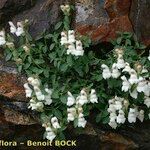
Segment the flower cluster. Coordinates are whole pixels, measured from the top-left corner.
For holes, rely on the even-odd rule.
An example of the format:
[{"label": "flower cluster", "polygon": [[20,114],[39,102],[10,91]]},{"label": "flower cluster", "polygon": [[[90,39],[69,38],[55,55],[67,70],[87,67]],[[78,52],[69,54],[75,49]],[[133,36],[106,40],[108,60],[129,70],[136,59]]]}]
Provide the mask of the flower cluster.
[{"label": "flower cluster", "polygon": [[[13,34],[14,34],[19,37],[19,36],[24,35],[25,31],[24,30],[24,26],[28,21],[27,20],[24,22],[17,22],[17,29],[15,26],[13,23],[14,22],[9,21],[10,28],[10,32]],[[6,44],[6,46],[10,47],[8,48],[14,47],[14,44],[11,42],[6,42],[6,40],[5,31],[3,30],[1,31],[0,32],[0,46],[2,46]]]},{"label": "flower cluster", "polygon": [[[139,110],[138,112],[138,107],[136,106],[133,107],[135,108],[129,108],[129,102],[126,99],[115,96],[115,98],[109,100],[109,104],[108,111],[110,113],[109,120],[110,118],[109,124],[112,128],[116,129],[119,123],[120,124],[124,124],[126,120],[126,115],[125,117],[126,112],[128,112],[128,116],[127,118],[129,123],[135,123],[137,118],[142,122],[143,122],[144,118],[144,110]],[[129,113],[128,110],[128,108],[129,109]]]},{"label": "flower cluster", "polygon": [[83,56],[84,52],[83,48],[82,43],[80,40],[76,40],[75,37],[75,32],[74,30],[70,30],[67,32],[62,32],[61,35],[61,45],[65,45],[67,48],[67,52],[68,56],[70,54],[77,56]]},{"label": "flower cluster", "polygon": [[50,105],[52,102],[51,96],[52,94],[52,90],[47,88],[46,86],[43,92],[41,89],[41,84],[39,80],[35,78],[31,77],[28,78],[28,83],[25,83],[24,85],[26,96],[26,97],[33,98],[30,101],[29,109],[30,107],[32,110],[43,111],[44,105],[44,104],[46,105]]},{"label": "flower cluster", "polygon": [[[147,98],[147,95],[149,98],[150,94],[150,82],[147,80],[146,79],[143,74],[147,73],[149,71],[143,67],[142,66],[138,64],[136,67],[136,70],[129,66],[131,65],[123,59],[123,50],[121,49],[116,49],[115,52],[116,52],[118,57],[117,59],[117,63],[113,63],[111,71],[107,65],[103,64],[101,66],[103,70],[103,71],[102,75],[104,79],[109,79],[110,77],[115,78],[119,78],[121,75],[122,83],[122,91],[127,92],[129,91],[131,98],[132,96],[135,100],[136,99],[138,95],[138,91],[139,93],[143,92]],[[121,74],[127,74],[129,75],[129,79],[124,75]],[[136,86],[136,88],[132,89],[132,88],[135,84]]]},{"label": "flower cluster", "polygon": [[14,22],[9,21],[10,28],[10,32],[13,34],[17,34],[15,35],[18,36],[18,37],[24,34],[24,26],[22,22],[17,22],[17,29],[15,26],[13,23]]},{"label": "flower cluster", "polygon": [[109,104],[108,111],[110,113],[109,120],[110,118],[109,124],[112,128],[116,129],[117,125],[117,123],[120,124],[124,124],[126,120],[125,115],[125,110],[128,108],[129,102],[123,98],[122,98],[115,96],[115,98],[109,100]]},{"label": "flower cluster", "polygon": [[96,93],[97,92],[93,89],[92,88],[90,95],[89,94],[89,99],[88,101],[88,96],[85,90],[84,89],[80,91],[80,95],[75,99],[73,95],[68,91],[67,107],[68,106],[70,107],[68,108],[67,109],[67,114],[68,112],[67,120],[68,122],[73,121],[76,119],[77,119],[77,126],[80,127],[84,128],[87,122],[84,117],[83,110],[83,105],[89,103],[89,102],[94,103],[98,103],[98,99]]},{"label": "flower cluster", "polygon": [[45,131],[46,129],[45,135],[46,139],[47,139],[51,141],[55,138],[57,134],[57,130],[60,128],[61,128],[57,118],[56,117],[52,117],[50,122],[45,123],[41,126],[45,127]]}]

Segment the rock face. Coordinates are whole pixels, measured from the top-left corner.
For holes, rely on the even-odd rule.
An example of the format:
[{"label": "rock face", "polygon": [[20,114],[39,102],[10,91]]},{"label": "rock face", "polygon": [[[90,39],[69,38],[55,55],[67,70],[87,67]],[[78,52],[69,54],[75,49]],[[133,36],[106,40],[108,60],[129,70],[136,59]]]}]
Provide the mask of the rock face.
[{"label": "rock face", "polygon": [[[130,5],[130,0],[121,0],[123,1],[115,0],[105,0],[107,1],[102,0],[98,0],[94,1],[88,1],[92,3],[86,4],[79,1],[76,6],[77,8],[76,24],[75,24],[77,31],[78,31],[82,34],[86,34],[85,33],[89,34],[92,39],[96,42],[104,41],[108,41],[112,38],[115,38],[116,36],[116,32],[119,31],[128,31],[132,32],[132,26],[128,16]],[[84,12],[86,15],[85,20],[79,20],[78,18],[79,14],[80,16],[84,16]]]},{"label": "rock face", "polygon": [[8,20],[12,20],[15,22],[22,20],[29,19],[31,24],[30,31],[33,36],[38,38],[45,30],[50,29],[54,24],[60,20],[61,16],[59,6],[62,4],[71,3],[75,5],[76,9],[76,13],[74,25],[73,24],[74,28],[82,34],[89,34],[94,43],[101,42],[105,42],[116,37],[116,31],[127,31],[136,33],[138,39],[147,45],[150,45],[150,22],[149,24],[150,17],[149,12],[150,4],[150,0],[94,0],[96,1],[90,0],[59,0],[53,1],[55,0],[21,0],[23,1],[17,0],[0,0],[0,26],[2,27],[7,24]]},{"label": "rock face", "polygon": [[150,1],[148,0],[132,0],[132,3],[130,13],[130,18],[133,25],[134,32],[135,32],[139,40],[143,41],[146,45],[150,44],[150,16],[148,12],[149,9],[150,11]]}]

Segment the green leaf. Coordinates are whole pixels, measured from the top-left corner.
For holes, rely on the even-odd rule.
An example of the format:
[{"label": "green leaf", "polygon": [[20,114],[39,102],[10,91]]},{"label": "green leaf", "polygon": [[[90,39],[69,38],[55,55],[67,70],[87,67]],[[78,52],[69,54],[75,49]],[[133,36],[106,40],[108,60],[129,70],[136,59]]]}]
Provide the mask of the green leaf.
[{"label": "green leaf", "polygon": [[117,44],[119,44],[120,45],[122,41],[122,37],[118,37],[120,38],[117,38]]},{"label": "green leaf", "polygon": [[12,53],[10,52],[6,55],[5,60],[8,61],[11,59],[12,56]]},{"label": "green leaf", "polygon": [[55,43],[52,43],[50,46],[50,50],[53,50],[55,46]]},{"label": "green leaf", "polygon": [[61,66],[60,64],[60,69],[62,72],[66,72],[66,71],[68,68],[68,64],[62,64]]},{"label": "green leaf", "polygon": [[68,54],[67,59],[68,66],[72,66],[73,64],[72,56],[70,54],[69,56]]},{"label": "green leaf", "polygon": [[54,114],[58,119],[62,120],[62,115],[61,110],[60,112],[57,108],[57,111],[55,108],[54,113]]},{"label": "green leaf", "polygon": [[35,59],[34,62],[39,65],[39,64],[43,64],[45,61],[42,59]]},{"label": "green leaf", "polygon": [[63,22],[58,22],[55,26],[55,30],[57,30],[62,26]]},{"label": "green leaf", "polygon": [[44,70],[44,76],[47,78],[49,78],[49,69],[48,68]]}]

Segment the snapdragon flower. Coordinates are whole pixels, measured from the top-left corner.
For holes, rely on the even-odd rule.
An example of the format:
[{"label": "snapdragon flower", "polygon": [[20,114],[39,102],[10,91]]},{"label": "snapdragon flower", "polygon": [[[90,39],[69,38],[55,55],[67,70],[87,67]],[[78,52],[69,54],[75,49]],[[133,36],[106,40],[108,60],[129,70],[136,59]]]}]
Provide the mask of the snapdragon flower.
[{"label": "snapdragon flower", "polygon": [[22,22],[17,22],[17,29],[15,26],[13,23],[14,22],[9,21],[10,28],[10,32],[13,34],[17,34],[15,35],[18,36],[18,37],[24,34],[25,30],[24,32],[24,26]]},{"label": "snapdragon flower", "polygon": [[5,35],[5,31],[0,31],[0,46],[2,46],[6,44]]},{"label": "snapdragon flower", "polygon": [[117,117],[117,123],[122,124],[120,123],[124,124],[126,119],[125,116],[125,114],[123,110],[119,110],[119,115]]},{"label": "snapdragon flower", "polygon": [[137,89],[135,88],[134,90],[129,92],[131,97],[135,99],[137,99],[138,95]]},{"label": "snapdragon flower", "polygon": [[111,74],[113,78],[118,78],[121,74],[117,67],[117,64],[115,62],[112,66],[112,73]]},{"label": "snapdragon flower", "polygon": [[135,70],[133,69],[131,69],[130,74],[129,82],[132,84],[137,84],[138,82],[137,74]]},{"label": "snapdragon flower", "polygon": [[122,91],[127,92],[131,87],[129,82],[125,76],[122,76],[121,79],[123,80],[122,85]]},{"label": "snapdragon flower", "polygon": [[60,6],[61,10],[65,13],[69,13],[70,11],[70,7],[67,3],[67,5],[62,5]]},{"label": "snapdragon flower", "polygon": [[83,56],[84,54],[83,45],[82,47],[82,43],[79,39],[79,41],[76,41],[76,50],[72,53],[76,56]]},{"label": "snapdragon flower", "polygon": [[96,91],[93,89],[92,88],[90,95],[90,102],[93,103],[98,103],[98,98],[96,94]]},{"label": "snapdragon flower", "polygon": [[74,43],[76,41],[75,38],[75,31],[73,30],[69,30],[68,33],[68,43]]},{"label": "snapdragon flower", "polygon": [[137,116],[137,112],[135,108],[131,108],[129,109],[128,118],[128,122],[131,123],[135,123],[136,121]]},{"label": "snapdragon flower", "polygon": [[56,117],[52,117],[51,119],[51,123],[54,129],[55,128],[56,129],[61,128],[59,122],[58,124],[58,119]]},{"label": "snapdragon flower", "polygon": [[26,96],[27,97],[29,97],[30,98],[32,94],[33,91],[32,90],[29,86],[28,83],[25,83],[24,85]]},{"label": "snapdragon flower", "polygon": [[16,33],[17,30],[14,24],[12,24],[14,23],[10,21],[8,22],[10,26],[10,31],[12,34]]},{"label": "snapdragon flower", "polygon": [[140,121],[143,122],[144,118],[144,110],[140,110],[138,113],[138,116],[137,116]]},{"label": "snapdragon flower", "polygon": [[137,89],[138,92],[144,92],[146,84],[146,82],[143,77],[140,77],[138,82]]},{"label": "snapdragon flower", "polygon": [[80,105],[84,105],[84,104],[88,103],[87,94],[84,89],[82,90],[81,90],[78,102]]},{"label": "snapdragon flower", "polygon": [[46,105],[50,105],[52,102],[52,97],[51,99],[52,94],[52,90],[47,88],[45,88],[45,90],[47,93],[47,95],[44,95],[45,99],[43,100],[45,100],[44,104]]},{"label": "snapdragon flower", "polygon": [[117,66],[118,69],[120,69],[124,68],[126,64],[125,63],[124,59],[122,57],[118,57],[116,66]]},{"label": "snapdragon flower", "polygon": [[53,141],[55,139],[56,135],[53,131],[52,128],[48,127],[46,129],[46,138],[51,141]]},{"label": "snapdragon flower", "polygon": [[108,66],[104,64],[102,64],[101,67],[103,70],[102,75],[104,79],[109,79],[111,76],[111,72]]},{"label": "snapdragon flower", "polygon": [[61,32],[61,45],[65,45],[68,44],[67,34],[65,32]]},{"label": "snapdragon flower", "polygon": [[85,119],[83,114],[81,113],[80,112],[78,119],[78,127],[80,127],[85,128],[87,121]]},{"label": "snapdragon flower", "polygon": [[150,107],[150,97],[146,96],[144,98],[144,103],[149,109]]},{"label": "snapdragon flower", "polygon": [[125,65],[124,70],[123,68],[122,72],[126,72],[130,73],[131,69],[130,65],[128,65],[130,64],[126,62]]},{"label": "snapdragon flower", "polygon": [[29,107],[27,107],[32,109],[30,110],[36,110],[40,112],[42,112],[44,107],[43,103],[42,102],[38,102],[33,99],[31,99],[29,103]]},{"label": "snapdragon flower", "polygon": [[67,106],[71,106],[75,103],[75,99],[72,94],[68,91]]},{"label": "snapdragon flower", "polygon": [[71,108],[67,108],[67,114],[68,112],[67,120],[68,122],[73,121],[74,121],[76,114],[76,108],[72,107]]}]

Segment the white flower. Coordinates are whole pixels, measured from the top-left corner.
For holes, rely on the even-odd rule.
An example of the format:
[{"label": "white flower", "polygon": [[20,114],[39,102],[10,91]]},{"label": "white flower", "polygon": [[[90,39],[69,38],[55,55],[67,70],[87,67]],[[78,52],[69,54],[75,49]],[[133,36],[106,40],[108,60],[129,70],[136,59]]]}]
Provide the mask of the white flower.
[{"label": "white flower", "polygon": [[36,86],[39,87],[40,85],[40,81],[38,79],[34,79],[31,83],[32,86]]},{"label": "white flower", "polygon": [[142,123],[144,119],[144,110],[140,110],[137,117],[138,117],[138,118]]},{"label": "white flower", "polygon": [[76,113],[76,109],[72,107],[73,108],[68,108],[67,111],[68,114],[67,119],[68,122],[73,121],[75,118]]},{"label": "white flower", "polygon": [[47,126],[46,131],[46,138],[51,141],[56,137],[56,135],[49,126],[48,128]]},{"label": "white flower", "polygon": [[25,45],[26,46],[23,46],[24,51],[27,53],[31,52],[30,51],[29,47]]},{"label": "white flower", "polygon": [[69,30],[68,33],[68,43],[74,43],[75,41],[75,34],[74,30]]},{"label": "white flower", "polygon": [[102,63],[101,67],[103,70],[103,71],[102,75],[104,79],[109,79],[111,76],[111,72],[107,65],[103,64]]},{"label": "white flower", "polygon": [[72,53],[76,56],[83,56],[84,52],[82,45],[82,42],[80,41],[76,41],[76,50]]},{"label": "white flower", "polygon": [[68,91],[67,106],[71,106],[75,103],[75,99],[72,94]]},{"label": "white flower", "polygon": [[119,101],[115,101],[115,105],[114,106],[116,110],[120,110],[122,107],[122,103]]},{"label": "white flower", "polygon": [[139,77],[139,83],[138,81],[137,91],[140,92],[144,92],[144,90],[146,85],[146,81],[144,81],[143,77]]},{"label": "white flower", "polygon": [[33,77],[30,77],[27,79],[30,84],[31,84],[34,79]]},{"label": "white flower", "polygon": [[74,55],[75,50],[76,52],[75,45],[73,44],[69,44],[68,47],[67,51],[67,55],[71,54]]},{"label": "white flower", "polygon": [[86,128],[85,127],[87,122],[83,116],[83,114],[81,113],[79,114],[78,123],[78,127]]},{"label": "white flower", "polygon": [[144,87],[144,91],[143,91],[146,96],[150,96],[150,87],[148,82]]},{"label": "white flower", "polygon": [[44,96],[40,90],[39,92],[35,92],[36,96],[39,101],[41,101],[45,99],[45,94]]},{"label": "white flower", "polygon": [[129,82],[132,84],[137,84],[138,82],[137,74],[135,70],[133,69],[131,69],[130,74]]},{"label": "white flower", "polygon": [[113,122],[109,122],[109,125],[114,129],[118,128],[117,127],[117,123],[115,121]]},{"label": "white flower", "polygon": [[43,111],[44,106],[42,102],[37,102],[36,105],[38,111]]},{"label": "white flower", "polygon": [[61,45],[64,45],[68,43],[67,36],[68,35],[64,32],[61,32]]},{"label": "white flower", "polygon": [[117,123],[119,123],[120,125],[120,123],[124,124],[126,119],[125,116],[124,111],[123,110],[119,110],[119,115],[117,117]]},{"label": "white flower", "polygon": [[32,89],[29,87],[28,83],[25,83],[24,85],[26,96],[27,97],[31,97],[32,93]]},{"label": "white flower", "polygon": [[130,90],[130,96],[135,99],[137,99],[138,94],[137,89],[135,89],[131,92]]},{"label": "white flower", "polygon": [[135,123],[136,121],[137,114],[136,113],[136,109],[134,108],[130,108],[129,111],[128,115],[128,119],[129,123]]},{"label": "white flower", "polygon": [[86,94],[85,90],[81,90],[78,102],[80,105],[83,105],[87,103],[88,101],[87,96],[87,92]]},{"label": "white flower", "polygon": [[109,119],[110,117],[110,122],[115,122],[117,117],[116,112],[111,112],[113,113],[110,113]]},{"label": "white flower", "polygon": [[52,117],[54,118],[51,118],[51,122],[53,127],[56,129],[61,128],[59,122],[58,124],[58,119],[56,117]]},{"label": "white flower", "polygon": [[124,59],[120,58],[117,59],[117,64],[116,65],[118,69],[120,69],[124,68],[126,64],[125,65]]},{"label": "white flower", "polygon": [[112,74],[111,74],[113,78],[118,78],[120,75],[121,74],[118,69],[116,63],[114,63],[112,67]]},{"label": "white flower", "polygon": [[148,70],[143,66],[141,73],[148,73]]},{"label": "white flower", "polygon": [[24,35],[24,29],[22,28],[24,28],[22,23],[21,22],[17,22],[17,27],[16,34],[18,37],[22,35],[23,33]]},{"label": "white flower", "polygon": [[90,102],[93,103],[98,103],[98,98],[96,94],[96,91],[93,89],[92,88],[90,95]]},{"label": "white flower", "polygon": [[63,12],[65,13],[65,12],[69,13],[70,11],[70,6],[68,5],[61,5],[60,7]]},{"label": "white flower", "polygon": [[5,32],[4,31],[0,31],[0,46],[5,44],[6,43],[5,36]]},{"label": "white flower", "polygon": [[131,68],[129,64],[129,63],[126,62],[125,64],[125,68],[121,71],[124,72],[128,72],[128,74],[131,70]]},{"label": "white flower", "polygon": [[12,34],[16,33],[17,30],[14,24],[12,24],[14,23],[10,21],[8,22],[10,26],[10,31]]},{"label": "white flower", "polygon": [[150,105],[150,97],[146,96],[144,98],[144,103],[149,109]]},{"label": "white flower", "polygon": [[109,113],[114,112],[116,112],[116,108],[114,104],[110,104],[108,109],[107,110]]},{"label": "white flower", "polygon": [[122,91],[127,92],[130,88],[131,87],[130,84],[125,76],[122,76],[121,79],[123,80],[122,85]]},{"label": "white flower", "polygon": [[45,88],[45,91],[49,94],[45,95],[44,94],[45,100],[44,104],[46,105],[50,105],[52,102],[51,96],[52,94],[52,90],[51,89]]}]

